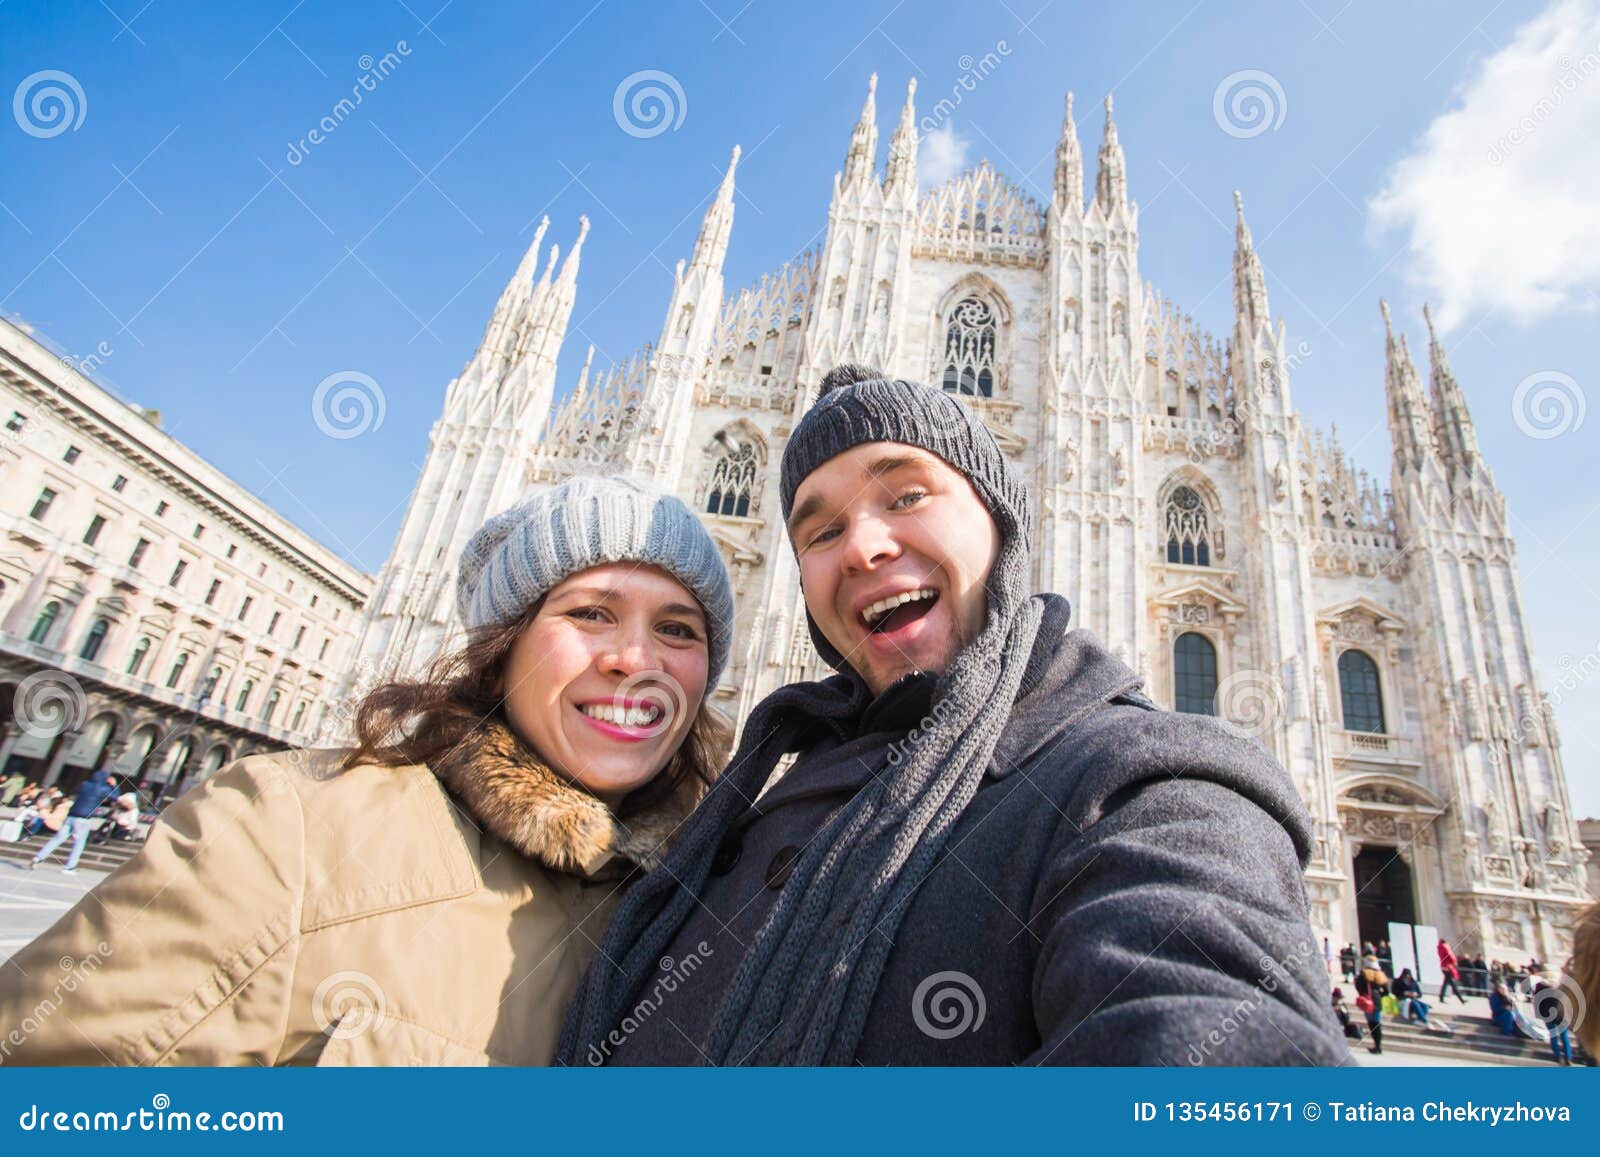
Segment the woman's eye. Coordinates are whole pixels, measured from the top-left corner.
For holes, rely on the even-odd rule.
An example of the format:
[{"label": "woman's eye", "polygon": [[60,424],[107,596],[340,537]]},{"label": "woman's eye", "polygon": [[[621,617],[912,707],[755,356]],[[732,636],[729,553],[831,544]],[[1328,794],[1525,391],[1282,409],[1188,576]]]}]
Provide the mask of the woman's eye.
[{"label": "woman's eye", "polygon": [[602,621],[605,614],[597,607],[580,607],[567,612],[567,617],[587,621]]},{"label": "woman's eye", "polygon": [[676,638],[691,641],[698,640],[699,635],[692,627],[682,623],[669,623],[663,625],[662,630]]}]

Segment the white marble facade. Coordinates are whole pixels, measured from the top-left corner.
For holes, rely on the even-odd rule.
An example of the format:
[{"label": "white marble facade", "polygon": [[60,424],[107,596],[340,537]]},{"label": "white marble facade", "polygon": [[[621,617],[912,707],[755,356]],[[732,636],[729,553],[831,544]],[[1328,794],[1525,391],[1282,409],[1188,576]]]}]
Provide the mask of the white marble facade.
[{"label": "white marble facade", "polygon": [[1385,375],[1394,463],[1387,487],[1354,468],[1333,436],[1305,429],[1291,401],[1293,366],[1238,199],[1232,331],[1211,336],[1139,276],[1138,221],[1109,101],[1090,189],[1069,96],[1049,204],[1040,204],[986,162],[937,188],[919,190],[914,81],[878,171],[875,93],[871,88],[833,187],[823,242],[748,289],[725,293],[722,271],[734,215],[735,152],[689,259],[677,267],[659,339],[628,361],[599,373],[588,362],[558,405],[556,361],[573,303],[586,219],[564,260],[538,236],[497,306],[481,346],[448,391],[415,496],[369,608],[351,684],[422,664],[453,637],[453,566],[462,543],[485,518],[571,473],[632,471],[652,475],[701,510],[732,571],[738,602],[737,650],[716,701],[735,718],[780,684],[823,673],[807,634],[795,567],[780,521],[777,466],[786,437],[823,372],[843,360],[951,387],[979,411],[1037,496],[1035,586],[1069,596],[1077,619],[1145,675],[1158,701],[1217,713],[1259,737],[1284,763],[1316,821],[1316,846],[1307,878],[1314,927],[1337,946],[1373,927],[1380,898],[1490,958],[1564,960],[1574,913],[1589,893],[1554,730],[1526,634],[1504,501],[1478,451],[1463,394],[1432,331],[1422,370],[1390,323]]}]

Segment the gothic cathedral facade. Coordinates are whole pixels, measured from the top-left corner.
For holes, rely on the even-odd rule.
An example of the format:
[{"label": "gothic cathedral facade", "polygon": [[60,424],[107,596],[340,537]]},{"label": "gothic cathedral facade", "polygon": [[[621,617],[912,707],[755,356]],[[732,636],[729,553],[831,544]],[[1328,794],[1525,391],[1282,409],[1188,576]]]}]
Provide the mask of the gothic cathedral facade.
[{"label": "gothic cathedral facade", "polygon": [[824,240],[751,288],[726,295],[722,271],[734,216],[735,151],[688,260],[678,264],[659,341],[602,374],[586,361],[573,391],[556,404],[557,358],[572,308],[587,219],[564,261],[540,230],[494,311],[479,349],[447,391],[421,477],[371,602],[347,690],[420,666],[454,641],[454,566],[463,543],[485,518],[576,472],[630,472],[652,477],[700,510],[732,573],[738,608],[735,656],[713,701],[736,720],[778,685],[826,674],[809,640],[795,563],[780,520],[777,466],[787,435],[828,367],[850,360],[944,386],[980,413],[1037,498],[1035,588],[1069,596],[1076,619],[1144,675],[1154,698],[1172,708],[1217,714],[1275,751],[1305,800],[1317,832],[1306,879],[1314,929],[1334,943],[1386,937],[1388,920],[1435,925],[1461,948],[1495,959],[1564,961],[1575,913],[1589,897],[1553,720],[1530,650],[1505,502],[1479,452],[1464,396],[1429,322],[1427,385],[1385,310],[1385,388],[1393,455],[1388,489],[1354,469],[1335,438],[1305,430],[1291,402],[1291,356],[1236,196],[1233,331],[1215,339],[1139,278],[1139,226],[1109,101],[1090,196],[1069,95],[1049,205],[1041,205],[985,162],[938,187],[919,191],[913,80],[879,176],[874,81],[833,187]]}]

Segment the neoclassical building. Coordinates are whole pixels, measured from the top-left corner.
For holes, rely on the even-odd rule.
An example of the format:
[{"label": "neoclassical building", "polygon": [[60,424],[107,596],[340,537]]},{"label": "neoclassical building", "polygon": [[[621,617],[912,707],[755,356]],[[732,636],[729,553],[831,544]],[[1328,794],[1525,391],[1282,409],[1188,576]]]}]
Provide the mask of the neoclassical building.
[{"label": "neoclassical building", "polygon": [[52,352],[26,325],[0,318],[0,696],[0,768],[69,789],[96,765],[148,782],[152,800],[168,797],[245,754],[311,743],[328,724],[339,678],[347,668],[372,581],[161,430],[159,415],[127,405],[97,384],[75,361]]},{"label": "neoclassical building", "polygon": [[833,181],[823,242],[747,289],[725,291],[737,148],[691,253],[673,275],[659,338],[625,363],[597,372],[590,356],[558,404],[557,359],[574,299],[586,218],[564,259],[538,235],[494,310],[480,347],[448,390],[410,508],[367,610],[352,683],[425,662],[453,637],[453,567],[462,544],[484,518],[576,472],[648,474],[695,505],[723,550],[737,589],[739,646],[716,701],[737,719],[778,685],[824,673],[808,638],[796,570],[779,515],[777,460],[818,379],[834,363],[857,360],[944,386],[979,413],[1038,497],[1033,584],[1071,598],[1077,619],[1144,675],[1155,697],[1176,709],[1217,714],[1255,735],[1282,760],[1316,822],[1316,847],[1307,877],[1314,926],[1334,942],[1385,937],[1389,920],[1422,923],[1491,958],[1563,960],[1574,912],[1590,895],[1554,726],[1530,650],[1505,502],[1479,450],[1463,392],[1431,327],[1421,368],[1385,311],[1383,368],[1393,455],[1387,487],[1355,468],[1333,435],[1306,429],[1292,404],[1291,357],[1237,196],[1232,330],[1210,335],[1139,275],[1139,219],[1109,101],[1091,189],[1068,97],[1049,204],[1040,204],[986,162],[933,189],[919,189],[914,81],[880,169],[873,88]]}]

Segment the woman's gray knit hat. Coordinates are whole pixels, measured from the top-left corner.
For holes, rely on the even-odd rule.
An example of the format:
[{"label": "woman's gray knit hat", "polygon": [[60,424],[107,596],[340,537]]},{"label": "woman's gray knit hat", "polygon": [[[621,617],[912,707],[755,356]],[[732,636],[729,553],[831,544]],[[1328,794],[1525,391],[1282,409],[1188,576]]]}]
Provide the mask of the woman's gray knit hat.
[{"label": "woman's gray knit hat", "polygon": [[729,655],[734,617],[733,597],[727,572],[718,549],[698,517],[682,501],[648,483],[632,478],[581,476],[572,479],[488,520],[465,545],[458,565],[457,608],[468,630],[513,622],[563,580],[579,572],[608,563],[633,562],[657,566],[678,580],[697,598],[705,612],[709,646],[708,689],[716,684]]}]

